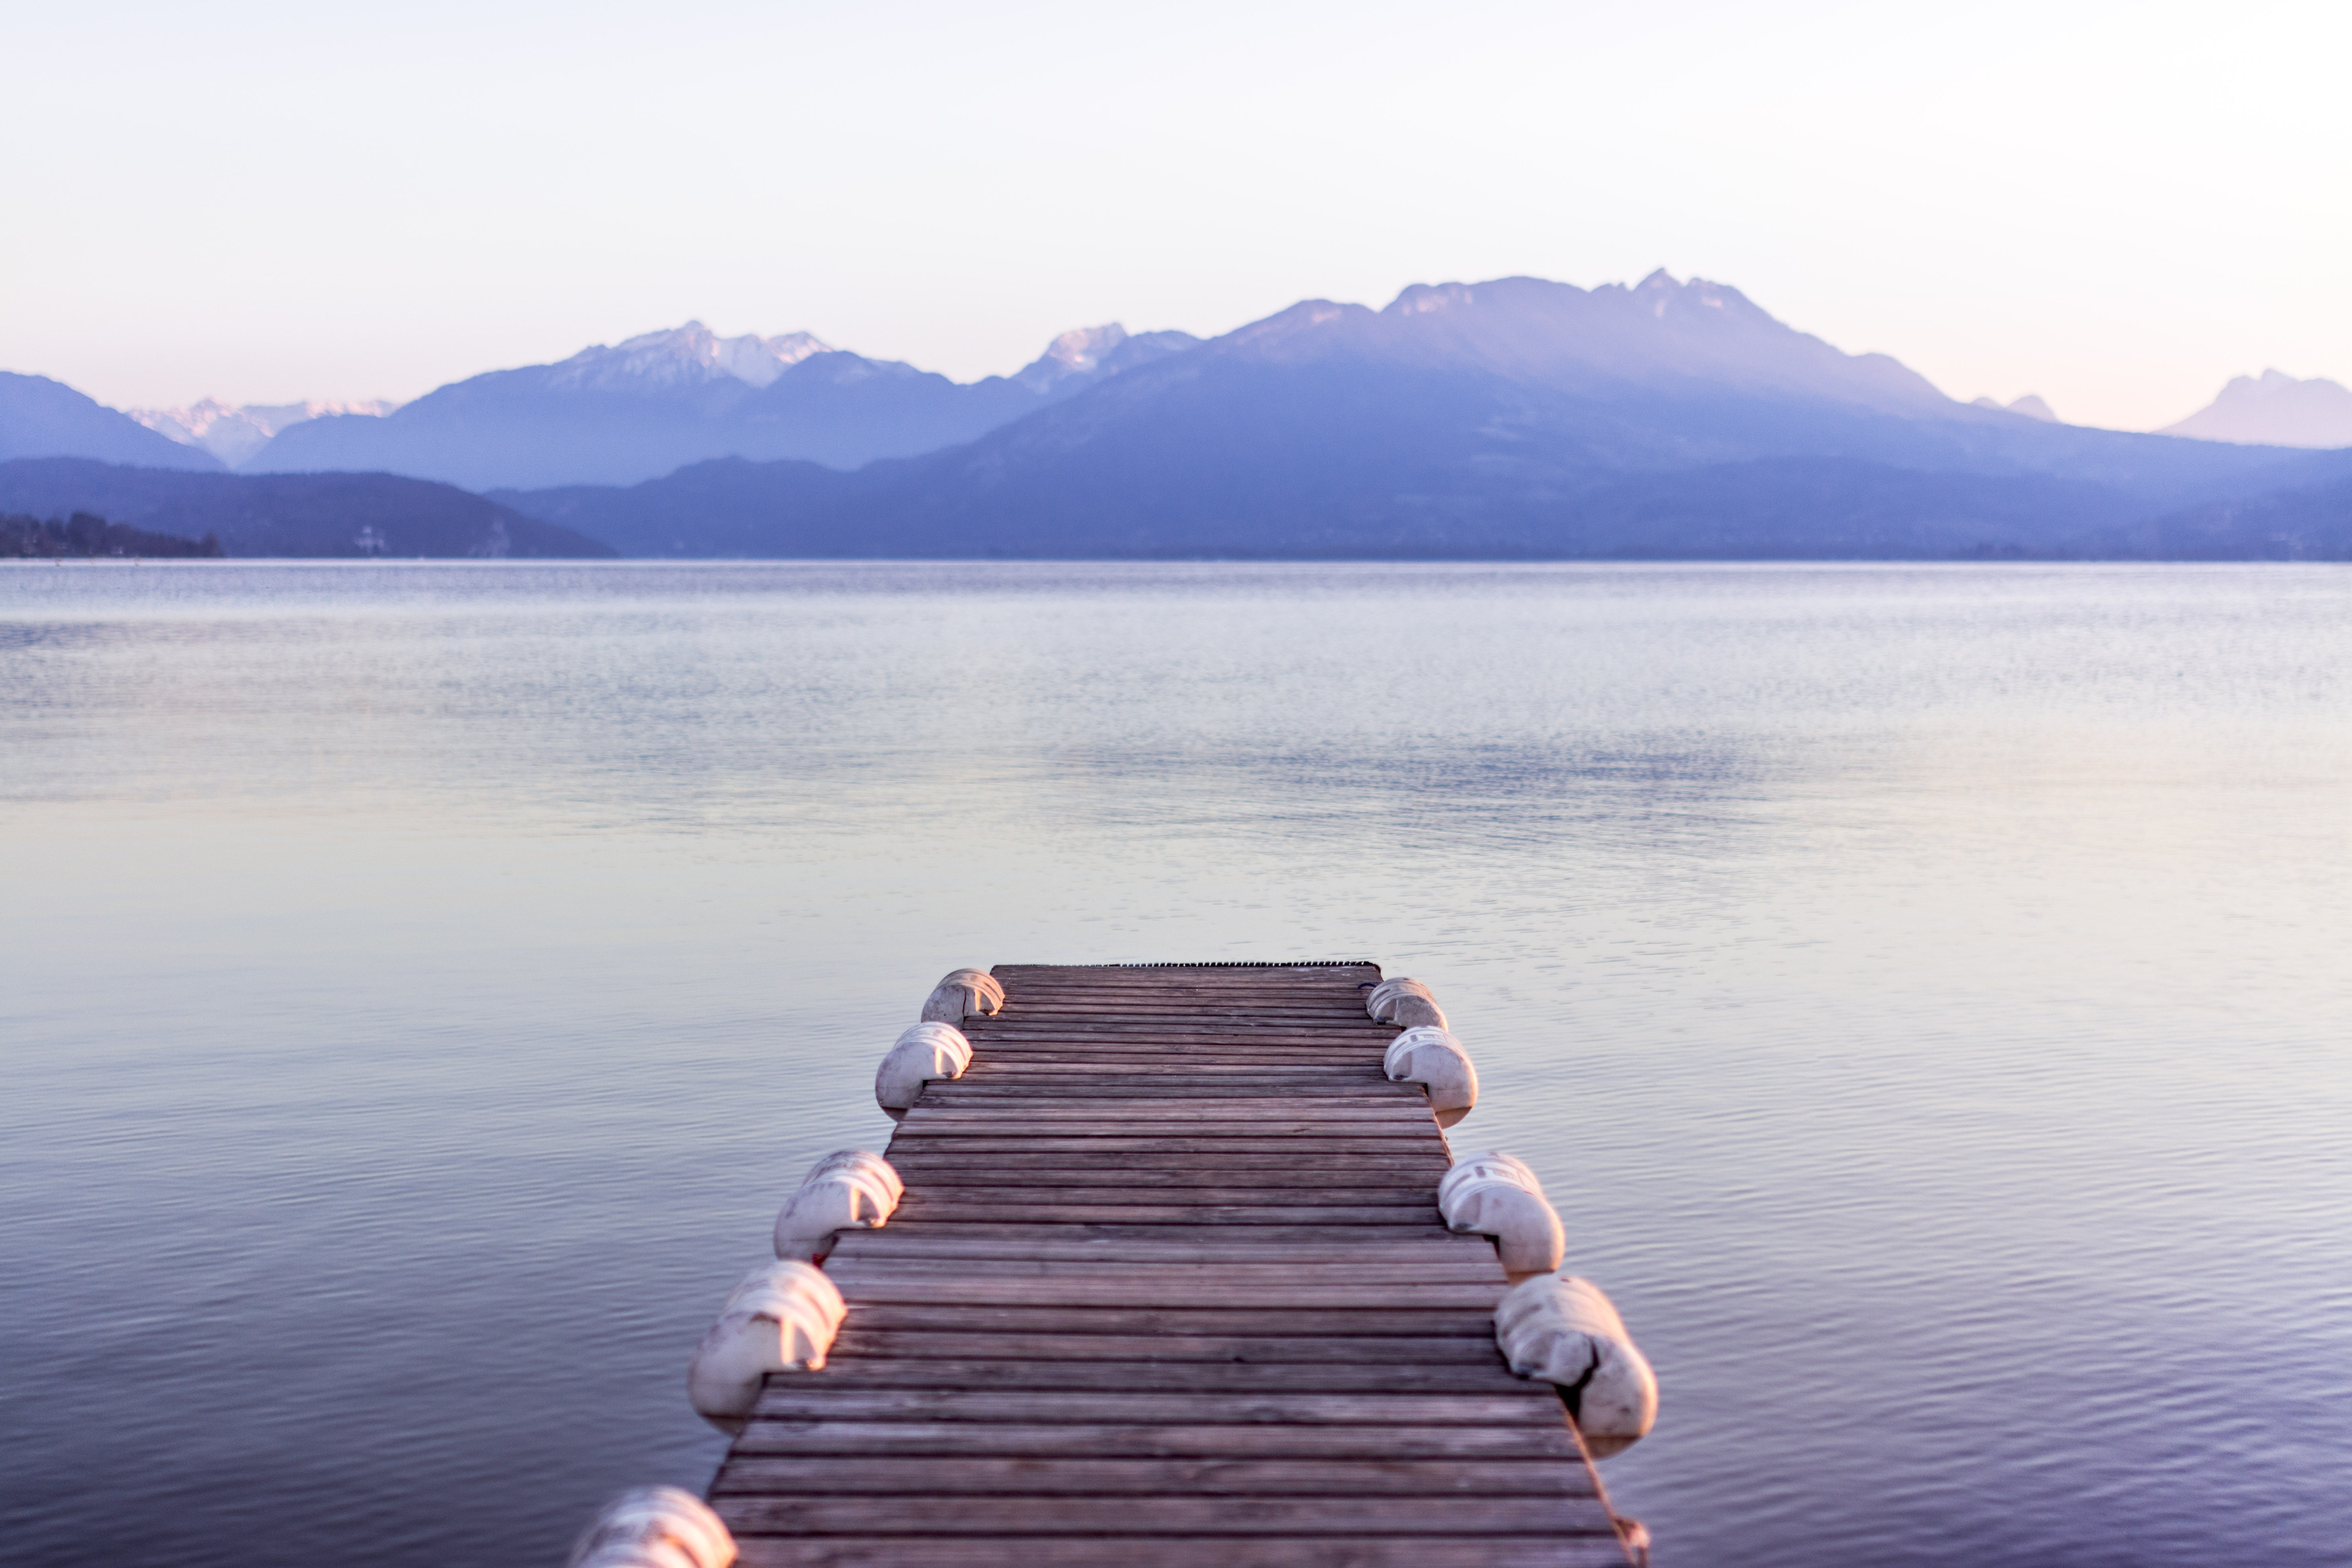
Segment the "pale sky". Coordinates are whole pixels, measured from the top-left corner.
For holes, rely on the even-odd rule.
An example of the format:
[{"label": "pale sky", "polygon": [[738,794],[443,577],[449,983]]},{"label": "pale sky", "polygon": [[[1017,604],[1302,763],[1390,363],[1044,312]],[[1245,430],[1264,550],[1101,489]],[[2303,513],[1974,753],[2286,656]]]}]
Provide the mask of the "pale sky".
[{"label": "pale sky", "polygon": [[0,367],[50,374],[117,405],[415,395],[440,383],[698,318],[724,332],[812,331],[834,344],[970,378],[1018,367],[1060,329],[1108,321],[1215,334],[1308,296],[1383,304],[1403,285],[1528,273],[1590,286],[1666,268],[1736,285],[1780,318],[1849,350],[1892,353],[1958,397],[2038,392],[2074,422],[2148,428],[2202,406],[2229,376],[2271,367],[2352,382],[2352,7],[2342,4],[1520,4],[1517,3],[837,4],[488,0],[202,5],[1,0]]}]

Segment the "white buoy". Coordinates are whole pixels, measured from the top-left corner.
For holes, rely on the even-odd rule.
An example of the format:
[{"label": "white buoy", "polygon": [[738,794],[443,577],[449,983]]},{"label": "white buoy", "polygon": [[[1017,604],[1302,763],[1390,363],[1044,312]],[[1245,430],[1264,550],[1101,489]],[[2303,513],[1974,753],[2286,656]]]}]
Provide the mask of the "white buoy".
[{"label": "white buoy", "polygon": [[797,1260],[781,1260],[752,1270],[731,1292],[718,1319],[694,1352],[688,1369],[688,1395],[697,1413],[729,1434],[740,1434],[769,1373],[822,1369],[846,1308],[835,1285],[817,1267]]},{"label": "white buoy", "polygon": [[880,1106],[897,1120],[916,1103],[928,1081],[960,1078],[971,1063],[971,1047],[961,1030],[945,1022],[929,1021],[911,1026],[899,1036],[880,1064],[876,1079],[876,1097]]},{"label": "white buoy", "polygon": [[1451,1229],[1460,1233],[1494,1237],[1502,1266],[1513,1281],[1558,1269],[1564,1258],[1565,1232],[1557,1212],[1544,1195],[1538,1180],[1526,1163],[1500,1152],[1488,1152],[1460,1162],[1439,1182],[1439,1211]]},{"label": "white buoy", "polygon": [[608,1503],[576,1542],[570,1559],[570,1568],[730,1568],[738,1557],[737,1546],[728,1528],[702,1500],[676,1487],[659,1486],[631,1489]]},{"label": "white buoy", "polygon": [[1455,1037],[1440,1026],[1422,1026],[1407,1029],[1392,1040],[1384,1054],[1384,1070],[1391,1080],[1423,1083],[1435,1119],[1441,1127],[1450,1127],[1462,1120],[1476,1103],[1477,1078],[1465,1050]]},{"label": "white buoy", "polygon": [[1604,1291],[1586,1279],[1563,1275],[1544,1275],[1524,1281],[1506,1292],[1495,1313],[1497,1342],[1513,1373],[1552,1383],[1561,1389],[1589,1449],[1596,1458],[1620,1452],[1648,1433],[1655,1421],[1659,1393],[1655,1377]]},{"label": "white buoy", "polygon": [[1402,977],[1381,981],[1367,997],[1367,1012],[1377,1021],[1410,1026],[1433,1026],[1443,1029],[1448,1023],[1428,986],[1416,980]]},{"label": "white buoy", "polygon": [[904,1185],[894,1168],[881,1156],[860,1149],[830,1153],[813,1166],[799,1187],[779,1212],[772,1237],[777,1258],[814,1262],[830,1253],[836,1233],[843,1229],[878,1227],[886,1224],[904,1193]]},{"label": "white buoy", "polygon": [[920,1016],[922,1020],[959,1024],[967,1016],[993,1015],[1003,1009],[1005,998],[1002,985],[994,977],[982,970],[965,968],[952,971],[939,983],[924,1004]]}]

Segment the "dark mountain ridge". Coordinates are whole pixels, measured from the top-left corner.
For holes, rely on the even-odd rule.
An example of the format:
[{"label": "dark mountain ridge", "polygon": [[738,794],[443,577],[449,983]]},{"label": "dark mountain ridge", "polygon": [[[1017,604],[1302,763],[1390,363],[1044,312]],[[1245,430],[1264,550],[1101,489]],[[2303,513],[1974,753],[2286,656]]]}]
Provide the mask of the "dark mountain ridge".
[{"label": "dark mountain ridge", "polygon": [[330,558],[392,557],[558,559],[610,558],[615,552],[600,542],[450,486],[384,474],[262,475],[210,474],[114,466],[86,458],[47,458],[0,462],[0,510],[53,520],[83,510],[146,532],[196,540],[215,534],[228,556]]}]

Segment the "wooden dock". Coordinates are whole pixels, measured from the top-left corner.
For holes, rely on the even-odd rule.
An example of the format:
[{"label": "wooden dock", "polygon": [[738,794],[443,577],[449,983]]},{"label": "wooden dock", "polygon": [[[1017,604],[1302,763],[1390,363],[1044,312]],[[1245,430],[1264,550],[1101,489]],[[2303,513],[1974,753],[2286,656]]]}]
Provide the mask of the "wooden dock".
[{"label": "wooden dock", "polygon": [[1496,1348],[1492,1311],[1507,1283],[1491,1241],[1446,1230],[1433,1195],[1450,1156],[1420,1086],[1387,1081],[1381,1055],[1397,1030],[1365,1015],[1375,965],[1001,966],[1004,1010],[961,1024],[975,1055],[963,1078],[929,1084],[887,1149],[908,1190],[887,1227],[845,1233],[824,1267],[850,1310],[823,1372],[772,1374],[709,1494],[752,1568],[1554,1568],[1628,1562],[1597,1479],[1555,1388],[1511,1375]]}]

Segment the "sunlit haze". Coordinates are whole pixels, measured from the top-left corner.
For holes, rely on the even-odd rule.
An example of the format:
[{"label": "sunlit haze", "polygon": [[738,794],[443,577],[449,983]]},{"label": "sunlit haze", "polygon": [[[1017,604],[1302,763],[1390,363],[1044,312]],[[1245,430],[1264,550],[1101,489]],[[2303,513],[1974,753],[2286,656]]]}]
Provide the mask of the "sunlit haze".
[{"label": "sunlit haze", "polygon": [[812,331],[835,344],[971,378],[1018,366],[1060,329],[1103,321],[1213,334],[1314,295],[1381,304],[1405,284],[1528,273],[1590,286],[1667,268],[1735,284],[1777,315],[1847,350],[1892,353],[1958,397],[2039,393],[2071,422],[2152,428],[2198,409],[2231,376],[2264,368],[2352,380],[2342,72],[2352,14],[2331,5],[11,5],[5,26],[10,129],[0,275],[0,367],[52,375],[116,405],[415,395],[443,382],[698,318],[726,332]]}]

